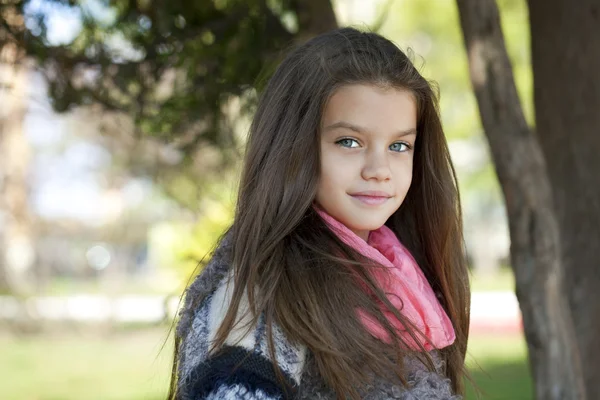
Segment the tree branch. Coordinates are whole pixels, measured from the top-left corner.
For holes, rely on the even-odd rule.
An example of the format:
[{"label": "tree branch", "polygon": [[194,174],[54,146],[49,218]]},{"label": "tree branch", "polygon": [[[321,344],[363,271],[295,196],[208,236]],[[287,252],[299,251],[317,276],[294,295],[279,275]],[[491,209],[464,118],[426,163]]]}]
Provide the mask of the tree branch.
[{"label": "tree branch", "polygon": [[298,40],[304,40],[338,27],[338,25],[331,1],[332,0],[291,0],[291,7],[296,13],[298,20],[299,31],[298,32]]}]

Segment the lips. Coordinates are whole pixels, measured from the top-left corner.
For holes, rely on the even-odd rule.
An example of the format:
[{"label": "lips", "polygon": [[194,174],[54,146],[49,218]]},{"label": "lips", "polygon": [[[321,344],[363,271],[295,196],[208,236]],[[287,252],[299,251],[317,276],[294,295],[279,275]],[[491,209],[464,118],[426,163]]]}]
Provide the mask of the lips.
[{"label": "lips", "polygon": [[366,192],[361,192],[350,194],[353,198],[358,200],[367,205],[379,205],[384,203],[392,196],[386,192],[378,191],[364,191]]},{"label": "lips", "polygon": [[358,192],[350,194],[353,196],[359,196],[378,197],[384,197],[388,198],[393,196],[392,195],[386,192],[382,191],[361,191],[363,192]]}]

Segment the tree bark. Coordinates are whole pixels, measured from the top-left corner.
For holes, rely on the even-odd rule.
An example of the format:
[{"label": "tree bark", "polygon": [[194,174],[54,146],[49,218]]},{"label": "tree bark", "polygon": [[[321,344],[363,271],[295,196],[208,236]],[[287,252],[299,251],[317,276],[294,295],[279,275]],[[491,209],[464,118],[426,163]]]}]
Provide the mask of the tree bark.
[{"label": "tree bark", "polygon": [[600,385],[597,377],[600,370],[600,343],[597,338],[600,331],[600,260],[598,249],[600,242],[600,13],[600,0],[581,0],[576,2],[561,0],[529,0],[530,21],[536,122],[540,143],[547,162],[548,175],[552,186],[562,244],[562,261],[566,276],[567,293],[572,311],[577,341],[582,349],[582,363],[587,393],[589,399],[600,399]]},{"label": "tree bark", "polygon": [[298,23],[298,33],[296,39],[299,43],[319,34],[329,31],[338,27],[337,21],[331,0],[292,0],[291,6],[296,12]]},{"label": "tree bark", "polygon": [[524,323],[537,399],[585,399],[586,395],[581,372],[581,355],[575,336],[564,284],[564,269],[558,223],[545,161],[535,134],[527,125],[517,93],[500,25],[499,13],[494,0],[457,0],[464,40],[468,55],[471,80],[477,100],[482,121],[506,203],[511,241],[511,260],[516,279],[516,288]]}]

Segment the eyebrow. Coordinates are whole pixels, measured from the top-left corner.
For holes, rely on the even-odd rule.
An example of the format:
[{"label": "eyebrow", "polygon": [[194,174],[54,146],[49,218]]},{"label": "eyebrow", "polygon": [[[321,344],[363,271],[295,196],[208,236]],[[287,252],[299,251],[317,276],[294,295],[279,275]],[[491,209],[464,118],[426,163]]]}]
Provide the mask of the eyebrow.
[{"label": "eyebrow", "polygon": [[[339,128],[345,128],[354,131],[358,133],[366,133],[369,131],[367,128],[361,127],[345,121],[340,121],[332,124],[324,128],[324,131],[328,131],[333,130]],[[401,137],[410,135],[414,134],[414,135],[418,134],[416,128],[410,128],[410,129],[398,131],[396,134],[397,137]]]}]

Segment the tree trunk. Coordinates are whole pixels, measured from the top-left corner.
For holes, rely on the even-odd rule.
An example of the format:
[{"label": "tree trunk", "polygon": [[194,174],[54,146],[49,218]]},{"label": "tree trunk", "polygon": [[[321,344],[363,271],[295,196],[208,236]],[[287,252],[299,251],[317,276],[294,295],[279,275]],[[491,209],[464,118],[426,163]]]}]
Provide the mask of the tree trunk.
[{"label": "tree trunk", "polygon": [[293,0],[291,4],[296,13],[298,21],[298,32],[295,39],[298,42],[302,42],[314,36],[334,29],[338,27],[337,21],[331,0]]},{"label": "tree trunk", "polygon": [[568,297],[573,315],[576,338],[582,351],[582,363],[587,393],[589,399],[600,399],[600,385],[597,380],[600,369],[600,343],[597,338],[600,331],[600,256],[598,249],[600,242],[600,18],[600,0],[581,0],[576,2],[561,0],[529,0],[536,122],[539,140],[547,162],[548,174],[552,186],[562,245],[562,262],[564,266]]},{"label": "tree trunk", "polygon": [[494,0],[457,0],[465,44],[468,53],[470,73],[482,120],[506,203],[511,241],[511,260],[516,279],[517,292],[524,323],[537,399],[586,399],[581,371],[581,355],[575,336],[565,288],[560,235],[545,161],[535,133],[527,127],[517,93],[501,30],[498,10]]},{"label": "tree trunk", "polygon": [[26,93],[27,69],[21,62],[24,58],[21,50],[15,43],[9,43],[0,48],[0,124],[0,265],[3,290],[18,295],[29,295],[34,289],[33,265],[35,253],[29,203],[28,183],[30,151],[23,129],[26,106]]}]

